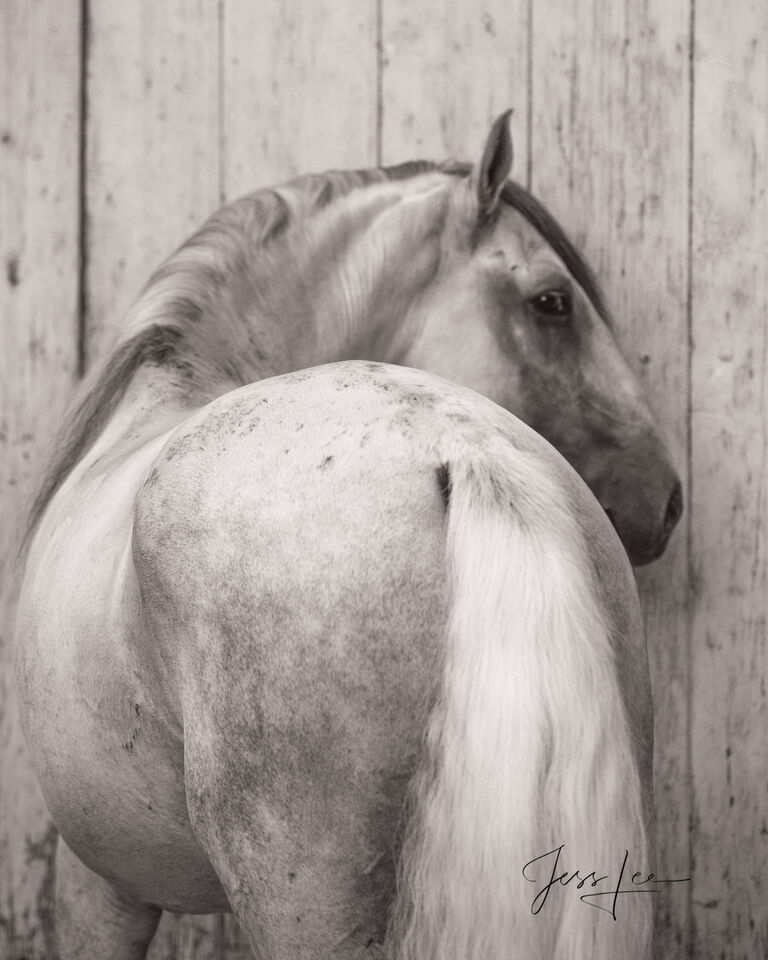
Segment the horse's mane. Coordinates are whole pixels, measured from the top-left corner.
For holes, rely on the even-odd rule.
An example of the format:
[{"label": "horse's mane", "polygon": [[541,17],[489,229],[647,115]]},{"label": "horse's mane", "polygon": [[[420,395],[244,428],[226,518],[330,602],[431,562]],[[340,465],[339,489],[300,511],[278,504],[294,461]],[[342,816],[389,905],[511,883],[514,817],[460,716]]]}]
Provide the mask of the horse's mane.
[{"label": "horse's mane", "polygon": [[[435,171],[459,177],[469,176],[471,165],[452,161],[441,164],[425,161],[412,161],[398,165],[355,171],[334,171],[297,177],[282,188],[261,190],[222,207],[153,274],[128,318],[128,333],[84,381],[55,443],[54,453],[30,511],[22,543],[23,551],[51,498],[101,432],[138,369],[146,364],[177,366],[193,383],[219,374],[245,384],[254,376],[242,359],[249,351],[226,349],[227,338],[220,333],[204,340],[203,316],[215,315],[219,324],[233,317],[233,310],[222,309],[227,277],[232,275],[232,267],[255,250],[267,251],[276,240],[287,235],[291,226],[306,219],[353,190],[382,182],[404,180]],[[593,273],[552,215],[523,187],[509,180],[502,191],[503,201],[521,213],[553,248],[603,318],[609,317]]]}]

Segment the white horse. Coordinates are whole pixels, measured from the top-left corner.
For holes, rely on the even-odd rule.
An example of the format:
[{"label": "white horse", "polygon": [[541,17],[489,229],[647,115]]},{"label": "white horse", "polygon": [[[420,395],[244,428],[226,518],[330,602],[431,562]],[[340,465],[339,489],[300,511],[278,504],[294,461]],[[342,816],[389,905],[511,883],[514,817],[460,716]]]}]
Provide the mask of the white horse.
[{"label": "white horse", "polygon": [[542,438],[497,404],[432,375],[388,365],[418,366],[460,381],[521,416],[559,447],[592,487],[636,562],[659,555],[681,511],[679,484],[640,390],[617,349],[594,280],[558,226],[530,195],[507,181],[511,151],[505,115],[495,123],[477,168],[425,165],[301,179],[223,208],[157,272],[132,312],[122,340],[83,391],[33,511],[18,624],[18,674],[26,736],[60,838],[57,863],[57,922],[62,958],[142,958],[163,909],[188,912],[234,911],[263,959],[388,955],[396,960],[647,957],[650,943],[647,831],[651,815],[652,717],[645,650],[631,568],[605,514],[573,470]]}]

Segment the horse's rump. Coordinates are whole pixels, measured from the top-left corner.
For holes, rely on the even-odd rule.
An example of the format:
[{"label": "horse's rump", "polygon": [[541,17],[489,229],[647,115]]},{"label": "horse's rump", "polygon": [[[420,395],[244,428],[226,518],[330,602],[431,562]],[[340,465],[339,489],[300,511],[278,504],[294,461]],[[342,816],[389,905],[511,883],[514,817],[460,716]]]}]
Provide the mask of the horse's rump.
[{"label": "horse's rump", "polygon": [[[643,956],[647,934],[647,904],[635,900],[619,924],[582,903],[554,897],[545,917],[531,916],[532,889],[520,873],[525,862],[562,842],[585,862],[600,863],[629,846],[643,863],[645,844],[635,752],[613,660],[612,615],[595,587],[593,567],[625,589],[629,571],[615,536],[574,474],[541,439],[490,403],[427,375],[375,365],[341,364],[253,385],[217,401],[166,449],[139,498],[133,548],[149,618],[164,659],[175,662],[184,722],[187,799],[193,826],[241,920],[267,957],[324,955],[340,945],[355,957],[384,942],[401,842],[406,837],[389,945],[397,958],[505,958],[514,939],[527,956]],[[640,636],[626,640],[635,668],[643,662]],[[416,768],[407,830],[403,804]]]}]

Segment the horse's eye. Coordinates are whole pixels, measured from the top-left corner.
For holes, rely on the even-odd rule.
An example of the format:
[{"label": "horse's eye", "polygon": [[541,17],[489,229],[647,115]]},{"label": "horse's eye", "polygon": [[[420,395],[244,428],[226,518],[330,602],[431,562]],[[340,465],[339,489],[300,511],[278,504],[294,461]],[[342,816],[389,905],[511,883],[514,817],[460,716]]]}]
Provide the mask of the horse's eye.
[{"label": "horse's eye", "polygon": [[537,314],[549,320],[564,321],[570,319],[572,311],[572,300],[569,292],[560,290],[552,290],[540,294],[532,298],[530,302]]}]

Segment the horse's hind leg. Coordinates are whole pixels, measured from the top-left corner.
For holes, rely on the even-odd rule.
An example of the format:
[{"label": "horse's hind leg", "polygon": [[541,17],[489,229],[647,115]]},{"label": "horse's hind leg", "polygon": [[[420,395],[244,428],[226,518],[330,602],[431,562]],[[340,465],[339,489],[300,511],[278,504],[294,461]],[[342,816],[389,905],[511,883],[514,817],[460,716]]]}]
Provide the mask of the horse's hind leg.
[{"label": "horse's hind leg", "polygon": [[143,960],[156,929],[161,913],[160,909],[139,903],[123,895],[108,882],[89,870],[69,849],[59,837],[56,862],[56,928],[60,960]]},{"label": "horse's hind leg", "polygon": [[356,776],[315,780],[316,791],[293,772],[262,789],[259,784],[259,766],[253,766],[251,751],[229,750],[224,743],[215,744],[216,764],[188,760],[189,804],[197,834],[212,860],[238,920],[248,934],[256,956],[266,960],[382,960],[388,909],[394,894],[394,849],[398,815],[393,800],[401,801],[402,784],[376,785],[370,771],[358,769]]},{"label": "horse's hind leg", "polygon": [[388,905],[395,891],[390,835],[378,854],[372,850],[367,864],[361,854],[358,831],[351,816],[347,832],[332,824],[334,813],[329,811],[324,829],[316,820],[307,820],[307,808],[296,819],[265,810],[265,816],[243,824],[243,833],[217,829],[214,823],[197,823],[239,923],[247,933],[255,955],[265,960],[383,960]]},{"label": "horse's hind leg", "polygon": [[[441,538],[428,530],[419,542],[368,555],[365,562],[335,568],[312,550],[312,571],[297,584],[295,565],[273,563],[272,570],[251,571],[241,555],[216,592],[216,615],[194,621],[184,633],[186,651],[199,650],[185,676],[185,780],[191,823],[259,957],[267,960],[374,960],[383,956],[389,907],[394,897],[398,839],[406,790],[413,774],[436,685],[445,612],[442,603]],[[348,550],[357,558],[362,551],[354,542]],[[203,593],[190,576],[184,583]]]}]

